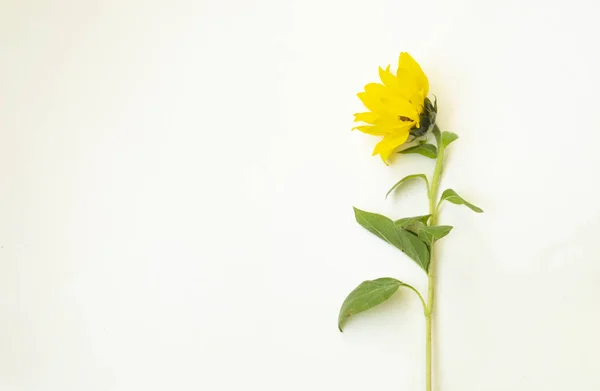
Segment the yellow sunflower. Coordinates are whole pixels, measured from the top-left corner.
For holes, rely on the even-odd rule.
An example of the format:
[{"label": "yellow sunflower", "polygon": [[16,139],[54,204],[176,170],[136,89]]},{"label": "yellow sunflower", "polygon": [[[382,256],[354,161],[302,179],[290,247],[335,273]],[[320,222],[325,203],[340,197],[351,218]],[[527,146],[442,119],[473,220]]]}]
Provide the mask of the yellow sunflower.
[{"label": "yellow sunflower", "polygon": [[355,122],[363,122],[367,124],[353,128],[370,135],[383,136],[382,140],[376,145],[372,155],[379,154],[386,165],[392,152],[407,141],[410,135],[417,137],[423,136],[433,127],[437,108],[431,102],[427,97],[429,90],[429,80],[417,62],[407,52],[402,52],[399,57],[398,68],[395,76],[390,70],[390,65],[385,69],[379,68],[380,83],[370,83],[365,86],[365,91],[358,93],[358,96],[369,111],[355,114]]}]

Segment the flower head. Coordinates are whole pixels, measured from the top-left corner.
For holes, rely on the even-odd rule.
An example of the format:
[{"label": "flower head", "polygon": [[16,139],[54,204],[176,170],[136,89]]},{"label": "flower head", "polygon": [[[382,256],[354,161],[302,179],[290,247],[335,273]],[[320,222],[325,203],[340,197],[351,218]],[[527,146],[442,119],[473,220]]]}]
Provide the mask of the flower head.
[{"label": "flower head", "polygon": [[370,83],[365,86],[365,91],[357,95],[369,111],[355,114],[355,122],[363,122],[368,124],[354,127],[367,134],[384,137],[373,150],[373,155],[379,154],[386,165],[389,157],[394,150],[408,140],[410,135],[420,137],[426,134],[435,124],[435,116],[437,109],[427,97],[429,90],[429,83],[427,77],[417,62],[407,52],[402,52],[399,57],[398,68],[395,76],[390,70],[390,66],[379,68],[380,83]]}]

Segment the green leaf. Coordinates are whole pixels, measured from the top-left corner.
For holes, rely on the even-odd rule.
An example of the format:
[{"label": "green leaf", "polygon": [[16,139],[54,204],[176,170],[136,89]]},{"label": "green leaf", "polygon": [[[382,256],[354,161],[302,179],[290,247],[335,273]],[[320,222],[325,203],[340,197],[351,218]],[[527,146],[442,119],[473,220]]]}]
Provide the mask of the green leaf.
[{"label": "green leaf", "polygon": [[425,182],[428,190],[429,188],[429,183],[427,178],[425,174],[412,174],[414,175],[409,175],[405,177],[400,180],[390,188],[391,189],[387,192],[385,197],[387,198],[389,194],[406,182],[412,179],[422,178]]},{"label": "green leaf", "polygon": [[386,301],[397,291],[399,287],[405,284],[400,281],[393,278],[381,278],[374,280],[368,280],[363,282],[349,294],[343,303],[338,316],[338,329],[343,332],[343,328],[349,317],[358,313],[365,311],[378,305]]},{"label": "green leaf", "polygon": [[435,241],[442,238],[448,234],[452,230],[453,226],[446,226],[442,225],[440,226],[425,226],[420,228],[418,232],[419,238],[425,242],[430,245]]},{"label": "green leaf", "polygon": [[418,232],[422,227],[427,226],[427,222],[431,215],[425,215],[423,216],[418,216],[400,219],[395,221],[394,223],[396,227],[410,231],[418,236]]},{"label": "green leaf", "polygon": [[458,139],[458,135],[452,132],[447,131],[443,131],[441,137],[443,146],[446,147],[451,143],[457,139]]},{"label": "green leaf", "polygon": [[440,200],[440,204],[445,200],[458,205],[464,205],[474,211],[478,213],[483,213],[482,209],[468,202],[458,195],[453,189],[448,189],[443,192]]},{"label": "green leaf", "polygon": [[394,225],[398,228],[402,228],[406,229],[411,226],[418,222],[419,222],[426,225],[428,220],[431,215],[429,214],[427,215],[410,217],[398,219],[399,220],[394,221]]},{"label": "green leaf", "polygon": [[408,154],[415,153],[420,154],[429,158],[434,159],[437,157],[437,147],[431,144],[423,144],[415,146],[399,151],[399,153],[404,154]]},{"label": "green leaf", "polygon": [[359,224],[372,233],[391,244],[402,251],[412,259],[426,272],[428,272],[429,260],[429,251],[425,243],[420,240],[417,236],[408,230],[396,228],[393,221],[385,216],[360,210],[361,209],[354,208],[356,220]]},{"label": "green leaf", "polygon": [[424,242],[429,245],[435,240],[440,239],[448,234],[452,230],[453,226],[427,226],[427,222],[430,216],[431,215],[426,215],[422,216],[418,216],[405,218],[397,220],[394,223],[397,228],[402,228],[410,231],[416,234]]}]

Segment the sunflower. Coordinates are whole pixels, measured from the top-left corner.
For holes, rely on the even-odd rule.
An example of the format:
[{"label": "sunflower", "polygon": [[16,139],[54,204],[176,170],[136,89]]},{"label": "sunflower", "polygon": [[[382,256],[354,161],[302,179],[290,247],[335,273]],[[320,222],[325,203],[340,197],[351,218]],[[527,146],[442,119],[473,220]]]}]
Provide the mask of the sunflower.
[{"label": "sunflower", "polygon": [[399,57],[398,68],[395,76],[390,70],[390,66],[379,68],[379,76],[382,83],[370,83],[365,86],[365,91],[357,94],[360,99],[369,111],[355,114],[355,122],[363,122],[367,124],[352,128],[371,135],[384,137],[375,147],[373,155],[379,154],[381,158],[386,164],[392,152],[407,141],[412,134],[413,138],[425,136],[434,126],[437,107],[427,97],[429,90],[429,80],[417,62],[407,52],[402,52]]}]

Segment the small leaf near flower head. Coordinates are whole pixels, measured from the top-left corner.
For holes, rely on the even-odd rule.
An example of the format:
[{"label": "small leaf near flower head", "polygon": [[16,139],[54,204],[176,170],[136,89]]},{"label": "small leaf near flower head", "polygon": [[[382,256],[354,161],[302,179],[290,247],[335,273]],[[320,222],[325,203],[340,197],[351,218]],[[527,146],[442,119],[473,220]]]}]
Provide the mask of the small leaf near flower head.
[{"label": "small leaf near flower head", "polygon": [[412,174],[414,175],[409,175],[405,177],[400,180],[390,188],[391,189],[387,192],[385,197],[387,198],[390,193],[397,189],[403,184],[409,180],[413,179],[422,178],[425,182],[428,190],[429,186],[429,183],[427,177],[423,174]]},{"label": "small leaf near flower head", "polygon": [[407,154],[416,153],[432,159],[435,159],[437,156],[437,149],[434,145],[430,144],[421,144],[423,145],[419,145],[408,148],[398,152],[402,154]]},{"label": "small leaf near flower head", "polygon": [[442,194],[439,204],[441,204],[445,200],[458,205],[464,205],[474,211],[478,213],[483,213],[482,209],[472,204],[465,200],[460,196],[452,189],[446,189]]},{"label": "small leaf near flower head", "polygon": [[451,143],[457,139],[458,139],[458,135],[452,132],[447,131],[443,131],[442,134],[441,139],[442,137],[442,143],[444,147],[446,147]]},{"label": "small leaf near flower head", "polygon": [[393,278],[380,278],[373,280],[368,280],[363,282],[349,294],[343,303],[338,316],[338,329],[343,332],[343,328],[349,317],[374,307],[386,301],[397,291],[400,286],[407,285],[402,282]]}]

